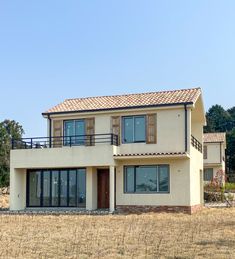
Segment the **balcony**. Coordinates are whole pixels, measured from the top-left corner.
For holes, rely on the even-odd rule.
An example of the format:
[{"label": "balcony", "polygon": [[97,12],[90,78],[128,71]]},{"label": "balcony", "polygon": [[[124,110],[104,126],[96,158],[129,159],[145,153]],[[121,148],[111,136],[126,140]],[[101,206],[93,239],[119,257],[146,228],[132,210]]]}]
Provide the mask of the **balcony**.
[{"label": "balcony", "polygon": [[114,165],[113,155],[117,153],[118,145],[118,136],[113,134],[96,134],[92,135],[85,135],[71,136],[35,138],[23,138],[20,140],[12,140],[11,161],[11,168],[25,169],[29,168],[33,169],[54,168],[77,168],[93,166],[107,166]]},{"label": "balcony", "polygon": [[82,135],[69,136],[49,137],[43,137],[27,138],[23,138],[19,140],[13,139],[12,140],[12,149],[36,149],[57,148],[65,147],[84,146],[94,146],[102,144],[105,144],[117,146],[119,145],[118,140],[118,136],[114,134],[110,133],[111,134],[104,134]]},{"label": "balcony", "polygon": [[191,136],[191,145],[200,152],[202,153],[202,145],[192,134]]}]

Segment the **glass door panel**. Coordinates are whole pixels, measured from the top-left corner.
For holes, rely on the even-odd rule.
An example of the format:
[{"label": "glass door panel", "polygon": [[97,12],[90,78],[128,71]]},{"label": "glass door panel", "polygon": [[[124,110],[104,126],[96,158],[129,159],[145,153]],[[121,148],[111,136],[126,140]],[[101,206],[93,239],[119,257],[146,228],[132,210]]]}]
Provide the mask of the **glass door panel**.
[{"label": "glass door panel", "polygon": [[70,170],[69,173],[69,206],[75,207],[76,205],[76,196],[77,192],[76,187],[76,170]]},{"label": "glass door panel", "polygon": [[[65,121],[64,124],[64,145],[70,145],[70,137],[75,135],[74,126],[74,121]],[[71,140],[71,144],[74,144],[74,137],[72,137]]]},{"label": "glass door panel", "polygon": [[84,169],[78,169],[77,176],[77,206],[80,207],[85,207],[86,205],[86,170]]},{"label": "glass door panel", "polygon": [[43,174],[43,206],[50,206],[50,171],[44,171]]},{"label": "glass door panel", "polygon": [[67,196],[68,192],[67,189],[68,185],[67,180],[67,171],[64,171],[64,170],[60,172],[60,206],[64,207],[68,206],[67,201]]},{"label": "glass door panel", "polygon": [[83,120],[78,120],[76,121],[75,122],[75,134],[77,137],[75,139],[75,144],[78,145],[84,145],[85,143],[85,121]]},{"label": "glass door panel", "polygon": [[59,206],[59,171],[52,171],[52,183],[51,181],[52,188],[51,186],[52,190],[52,206]]},{"label": "glass door panel", "polygon": [[41,172],[39,171],[29,172],[29,188],[28,205],[31,206],[40,206],[41,187]]}]

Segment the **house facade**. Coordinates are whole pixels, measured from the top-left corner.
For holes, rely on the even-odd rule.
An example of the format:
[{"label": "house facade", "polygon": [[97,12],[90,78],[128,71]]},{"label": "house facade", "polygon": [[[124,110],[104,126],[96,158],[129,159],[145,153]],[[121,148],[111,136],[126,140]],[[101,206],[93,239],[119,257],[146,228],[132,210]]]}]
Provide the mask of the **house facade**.
[{"label": "house facade", "polygon": [[203,202],[203,157],[202,153],[203,127],[205,120],[201,88],[192,89],[136,94],[69,99],[43,113],[43,117],[47,119],[48,124],[47,137],[43,138],[29,138],[12,141],[10,183],[10,210],[16,210],[53,207],[79,208],[89,210],[103,209],[129,211],[179,211],[191,213],[199,209]]},{"label": "house facade", "polygon": [[216,176],[218,172],[222,170],[224,173],[225,171],[225,160],[226,140],[226,133],[205,133],[203,136],[203,146],[204,144],[203,153],[204,173],[204,181],[209,182]]}]

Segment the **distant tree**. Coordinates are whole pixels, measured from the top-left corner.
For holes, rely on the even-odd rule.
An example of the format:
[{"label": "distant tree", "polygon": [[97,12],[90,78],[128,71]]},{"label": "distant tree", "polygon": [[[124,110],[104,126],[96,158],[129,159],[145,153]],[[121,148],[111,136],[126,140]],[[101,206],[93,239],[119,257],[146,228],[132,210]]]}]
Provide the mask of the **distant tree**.
[{"label": "distant tree", "polygon": [[9,185],[9,181],[10,161],[11,138],[17,139],[21,139],[21,138],[24,133],[23,127],[17,122],[13,120],[4,120],[4,121],[0,123],[0,186],[7,186]]},{"label": "distant tree", "polygon": [[235,127],[228,133],[227,134],[227,148],[226,152],[229,157],[229,166],[230,170],[235,171]]},{"label": "distant tree", "polygon": [[228,111],[224,110],[225,109],[221,106],[217,104],[211,107],[206,114],[207,124],[204,129],[204,132],[225,132],[230,131],[233,127],[233,122],[232,117]]},{"label": "distant tree", "polygon": [[235,106],[227,110],[231,117],[232,117],[233,125],[234,127],[235,125]]}]

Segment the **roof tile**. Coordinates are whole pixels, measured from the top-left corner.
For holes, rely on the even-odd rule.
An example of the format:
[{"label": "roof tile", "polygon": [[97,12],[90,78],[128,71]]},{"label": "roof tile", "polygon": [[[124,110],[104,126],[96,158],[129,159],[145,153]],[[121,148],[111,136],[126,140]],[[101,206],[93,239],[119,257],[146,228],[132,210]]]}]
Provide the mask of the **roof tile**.
[{"label": "roof tile", "polygon": [[102,110],[117,109],[134,107],[145,106],[170,105],[180,103],[195,103],[201,92],[201,88],[193,88],[191,89],[185,89],[168,91],[154,92],[134,94],[129,94],[110,96],[89,97],[85,98],[67,99],[63,102],[53,107],[45,112],[45,114],[52,113],[75,112]]},{"label": "roof tile", "polygon": [[222,132],[224,133],[204,133],[203,138],[203,142],[206,143],[224,142],[225,142],[226,138],[226,133]]}]

